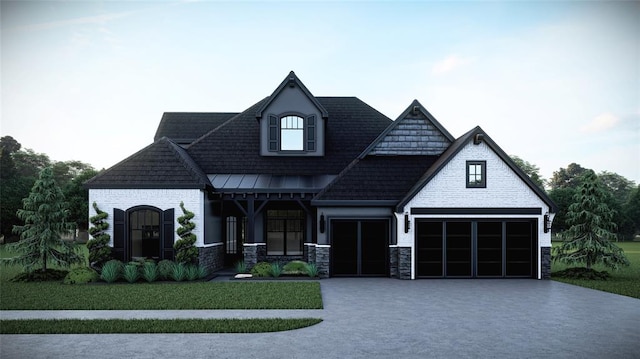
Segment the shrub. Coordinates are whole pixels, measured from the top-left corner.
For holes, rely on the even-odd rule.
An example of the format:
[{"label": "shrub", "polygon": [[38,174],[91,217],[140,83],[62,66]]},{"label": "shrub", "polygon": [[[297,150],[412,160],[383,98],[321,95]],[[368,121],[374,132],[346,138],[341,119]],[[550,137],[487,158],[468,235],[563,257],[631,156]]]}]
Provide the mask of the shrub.
[{"label": "shrub", "polygon": [[191,232],[195,228],[195,224],[191,220],[196,214],[185,209],[183,201],[180,206],[184,214],[177,219],[178,223],[181,225],[176,232],[182,238],[174,243],[174,248],[176,252],[176,261],[180,263],[189,264],[196,264],[198,260],[198,248],[194,246],[196,239],[196,235]]},{"label": "shrub", "polygon": [[164,280],[168,280],[172,279],[172,275],[174,264],[175,263],[169,260],[162,260],[158,263],[157,267],[159,276],[160,279]]},{"label": "shrub", "polygon": [[150,283],[155,281],[158,279],[159,275],[158,267],[155,262],[149,261],[150,262],[145,262],[144,266],[142,268],[142,276],[146,281]]},{"label": "shrub", "polygon": [[248,272],[247,266],[245,262],[243,261],[237,261],[235,265],[235,269],[237,273],[243,274]]},{"label": "shrub", "polygon": [[37,270],[30,272],[24,272],[17,275],[10,280],[12,282],[27,282],[50,281],[58,281],[63,279],[68,273],[67,271],[63,270],[49,269],[44,270]]},{"label": "shrub", "polygon": [[267,262],[258,262],[251,270],[251,274],[256,277],[266,277],[270,276],[271,272],[271,264]]},{"label": "shrub", "polygon": [[270,273],[272,276],[277,278],[278,277],[282,274],[282,267],[281,263],[277,262],[275,262],[271,264]]},{"label": "shrub", "polygon": [[136,282],[138,279],[140,275],[140,270],[139,272],[140,265],[139,265],[134,262],[129,262],[124,268],[123,277],[127,282],[132,283]]},{"label": "shrub", "polygon": [[89,229],[89,233],[93,238],[86,242],[89,253],[89,261],[90,265],[100,268],[107,261],[108,261],[111,255],[111,249],[109,246],[110,236],[105,232],[109,226],[106,220],[109,215],[105,212],[100,210],[95,202],[93,202],[93,207],[97,214],[89,219],[93,226]]},{"label": "shrub", "polygon": [[101,273],[100,278],[108,283],[112,283],[118,280],[121,276],[124,270],[124,265],[121,261],[117,260],[110,260],[103,265]]},{"label": "shrub", "polygon": [[283,267],[283,271],[282,273],[286,275],[307,275],[307,263],[304,262],[299,260],[295,260],[288,263]]},{"label": "shrub", "polygon": [[184,263],[174,263],[172,270],[171,276],[175,281],[179,282],[184,280],[187,276],[187,268]]},{"label": "shrub", "polygon": [[192,281],[199,279],[199,277],[198,266],[192,265],[188,265],[187,268],[186,272],[186,276],[187,280]]},{"label": "shrub", "polygon": [[583,267],[574,267],[559,271],[552,274],[555,277],[575,279],[600,280],[607,280],[610,276],[607,271],[598,271],[591,268],[590,269]]},{"label": "shrub", "polygon": [[96,271],[91,268],[85,267],[80,267],[72,270],[66,275],[63,281],[64,284],[85,284],[90,282],[94,282],[98,280],[98,275]]},{"label": "shrub", "polygon": [[315,263],[310,263],[306,265],[306,273],[308,276],[313,278],[318,276],[319,271]]}]

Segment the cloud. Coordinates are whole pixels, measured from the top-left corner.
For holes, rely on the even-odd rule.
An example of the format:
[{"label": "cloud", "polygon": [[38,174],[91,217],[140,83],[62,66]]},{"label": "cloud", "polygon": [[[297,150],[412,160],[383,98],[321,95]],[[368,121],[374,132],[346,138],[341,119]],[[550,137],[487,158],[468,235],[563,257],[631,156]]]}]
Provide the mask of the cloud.
[{"label": "cloud", "polygon": [[110,21],[129,16],[135,13],[133,10],[128,12],[112,13],[93,16],[88,16],[69,19],[57,21],[53,21],[42,23],[21,26],[11,29],[6,30],[23,31],[29,31],[46,30],[73,25],[84,24],[104,24]]},{"label": "cloud", "polygon": [[585,125],[580,128],[580,131],[584,133],[593,133],[602,132],[612,128],[620,122],[619,118],[610,113],[604,113],[595,117],[592,121]]},{"label": "cloud", "polygon": [[454,70],[472,61],[468,58],[462,58],[454,54],[449,56],[442,60],[436,63],[432,68],[432,73],[435,75],[440,75],[445,74]]}]

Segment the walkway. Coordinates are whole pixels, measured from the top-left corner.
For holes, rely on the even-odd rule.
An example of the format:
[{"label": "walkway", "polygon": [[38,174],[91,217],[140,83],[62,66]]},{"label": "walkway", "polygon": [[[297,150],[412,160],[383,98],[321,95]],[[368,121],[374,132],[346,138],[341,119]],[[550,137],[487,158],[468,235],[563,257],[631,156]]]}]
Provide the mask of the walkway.
[{"label": "walkway", "polygon": [[[317,311],[280,311],[276,314],[324,318],[323,322],[312,327],[286,332],[254,334],[206,334],[8,335],[0,336],[0,358],[153,358],[176,357],[203,358],[371,358],[494,358],[638,358],[640,354],[640,300],[551,281],[523,280],[429,280],[407,281],[393,279],[335,278],[321,281],[325,309]],[[125,312],[108,312],[112,316],[166,318],[185,315],[203,317],[254,317],[273,314],[277,311],[222,311],[209,311]],[[9,312],[0,312],[1,318],[8,318]],[[91,314],[84,312],[73,314],[85,317]]]}]

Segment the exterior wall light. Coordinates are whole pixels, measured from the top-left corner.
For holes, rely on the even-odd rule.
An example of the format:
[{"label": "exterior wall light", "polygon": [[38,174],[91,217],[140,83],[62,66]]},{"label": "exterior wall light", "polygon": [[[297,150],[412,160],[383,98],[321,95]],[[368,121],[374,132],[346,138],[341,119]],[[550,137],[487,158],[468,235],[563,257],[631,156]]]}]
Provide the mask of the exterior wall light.
[{"label": "exterior wall light", "polygon": [[326,225],[325,221],[325,217],[323,213],[321,213],[319,223],[319,229],[320,233],[324,233],[325,231],[325,225]]},{"label": "exterior wall light", "polygon": [[544,224],[543,222],[544,233],[548,233],[549,232],[551,228],[551,224],[550,217],[548,212],[546,212],[543,218]]},{"label": "exterior wall light", "polygon": [[411,227],[411,224],[409,215],[405,213],[404,218],[404,232],[407,233],[408,233]]}]

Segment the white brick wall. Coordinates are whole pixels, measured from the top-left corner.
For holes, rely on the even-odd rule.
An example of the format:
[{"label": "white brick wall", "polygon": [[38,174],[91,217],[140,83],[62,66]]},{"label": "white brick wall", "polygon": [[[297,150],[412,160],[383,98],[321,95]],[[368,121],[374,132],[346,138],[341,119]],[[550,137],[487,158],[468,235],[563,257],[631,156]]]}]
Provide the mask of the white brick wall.
[{"label": "white brick wall", "polygon": [[[125,211],[131,207],[144,205],[156,207],[164,211],[171,208],[175,208],[175,228],[178,228],[177,218],[183,214],[179,206],[181,201],[184,202],[185,208],[195,214],[193,221],[196,225],[193,232],[197,237],[196,246],[204,246],[204,210],[205,196],[202,191],[195,189],[89,189],[89,203],[90,209],[89,216],[93,216],[96,214],[92,205],[95,201],[99,209],[108,213],[107,221],[109,225],[107,232],[111,237],[111,241],[110,245],[113,245],[113,209],[118,208]],[[174,233],[174,241],[180,238]]]},{"label": "white brick wall", "polygon": [[[402,213],[396,213],[398,223],[398,246],[412,247],[412,258],[415,258],[414,238],[415,218],[538,218],[538,231],[539,247],[551,247],[551,233],[544,233],[543,226],[543,214],[551,210],[535,192],[524,183],[510,167],[483,142],[476,146],[471,141],[417,194],[405,206]],[[478,208],[507,208],[528,207],[542,208],[542,215],[410,215],[411,227],[408,233],[404,233],[404,213],[410,213],[411,207]],[[467,160],[475,160],[486,161],[486,188],[466,188],[466,164]]]}]

